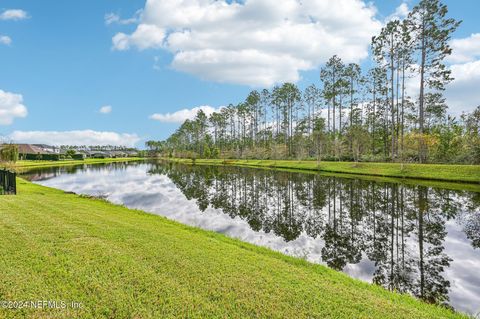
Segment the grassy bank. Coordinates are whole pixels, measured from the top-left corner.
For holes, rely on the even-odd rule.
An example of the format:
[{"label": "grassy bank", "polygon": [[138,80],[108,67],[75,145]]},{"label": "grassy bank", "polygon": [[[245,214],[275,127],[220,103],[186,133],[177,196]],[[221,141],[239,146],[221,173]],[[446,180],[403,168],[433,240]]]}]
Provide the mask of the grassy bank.
[{"label": "grassy bank", "polygon": [[162,318],[166,317],[215,318],[275,317],[284,318],[459,318],[463,317],[446,309],[423,303],[409,296],[391,293],[379,287],[364,283],[322,266],[309,263],[213,233],[185,226],[161,217],[113,205],[104,201],[81,197],[19,180],[19,196],[0,196],[0,300],[52,300],[82,303],[82,309],[31,309],[13,310],[0,308],[0,318],[61,318],[70,317],[93,318]]},{"label": "grassy bank", "polygon": [[9,166],[11,168],[25,168],[42,167],[65,166],[69,166],[85,164],[97,164],[119,162],[123,162],[144,160],[144,158],[134,157],[129,157],[127,158],[106,158],[102,159],[98,158],[90,158],[83,160],[73,160],[51,161],[38,161],[22,160],[18,161],[14,164]]},{"label": "grassy bank", "polygon": [[[223,165],[223,164],[243,166],[260,167],[279,168],[305,170],[350,174],[402,178],[408,178],[426,180],[453,182],[473,183],[480,184],[480,165],[452,165],[430,164],[406,164],[402,165],[398,163],[364,163],[342,162],[321,162],[318,165],[316,161],[265,160],[233,160],[211,159],[196,159],[195,164]],[[191,159],[166,159],[184,163],[192,163]]]}]

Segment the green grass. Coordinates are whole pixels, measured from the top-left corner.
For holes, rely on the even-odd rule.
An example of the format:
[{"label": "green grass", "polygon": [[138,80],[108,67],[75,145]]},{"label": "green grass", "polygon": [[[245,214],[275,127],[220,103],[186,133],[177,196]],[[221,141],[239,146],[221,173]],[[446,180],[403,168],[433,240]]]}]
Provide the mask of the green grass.
[{"label": "green grass", "polygon": [[[233,160],[211,159],[198,159],[194,162],[201,164],[217,165],[222,164],[257,167],[283,168],[290,169],[309,170],[327,172],[387,177],[406,178],[440,181],[470,183],[480,184],[480,165],[454,165],[432,164],[406,164],[402,165],[398,163],[375,163],[331,162],[321,162],[318,165],[316,161],[271,160]],[[186,163],[192,163],[191,159],[166,159]]]},{"label": "green grass", "polygon": [[0,308],[0,318],[175,318],[179,317],[198,318],[461,318],[464,316],[441,307],[426,304],[408,296],[389,292],[382,288],[353,279],[342,273],[214,233],[182,225],[164,218],[114,205],[101,200],[86,198],[18,180],[18,196],[0,196],[0,300],[57,300],[82,302],[81,310],[30,309],[14,310]]},{"label": "green grass", "polygon": [[103,159],[97,158],[90,158],[83,160],[73,160],[51,161],[44,161],[22,160],[18,161],[14,164],[8,166],[15,169],[20,168],[46,167],[62,166],[66,166],[86,164],[97,164],[119,162],[123,162],[144,160],[144,158],[134,157],[130,157],[126,158],[107,158]]}]

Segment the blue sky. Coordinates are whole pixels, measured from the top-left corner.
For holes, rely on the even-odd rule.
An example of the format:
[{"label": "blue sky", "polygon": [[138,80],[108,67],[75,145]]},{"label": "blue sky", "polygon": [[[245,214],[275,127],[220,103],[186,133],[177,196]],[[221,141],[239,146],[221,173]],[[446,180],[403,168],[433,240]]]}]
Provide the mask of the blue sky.
[{"label": "blue sky", "polygon": [[[218,107],[243,100],[251,89],[271,86],[275,82],[295,80],[302,89],[312,83],[318,84],[318,69],[330,53],[345,54],[348,59],[367,64],[369,59],[363,55],[368,46],[365,34],[379,26],[402,5],[411,8],[416,1],[385,0],[372,2],[378,11],[373,15],[370,7],[348,13],[335,7],[334,2],[364,4],[361,0],[324,1],[304,1],[313,3],[323,2],[324,10],[332,10],[328,17],[319,17],[320,28],[307,33],[312,39],[296,39],[295,19],[292,17],[292,29],[271,29],[277,11],[290,17],[288,1],[250,0],[246,2],[261,4],[264,10],[244,10],[238,16],[219,21],[214,17],[209,26],[205,16],[197,21],[195,10],[220,15],[229,5],[211,8],[206,0],[187,0],[169,13],[164,6],[167,0],[152,0],[147,8],[144,0],[94,0],[76,1],[0,0],[0,136],[22,142],[135,144],[140,147],[146,139],[165,139],[179,124],[170,122],[190,114],[186,111],[174,117],[168,115],[180,110],[204,106]],[[463,56],[450,61],[461,79],[453,85],[451,96],[454,114],[480,104],[480,97],[471,84],[480,81],[480,38],[480,27],[475,16],[480,10],[480,0],[444,1],[449,7],[451,16],[464,21],[454,37],[464,41],[457,44]],[[163,32],[188,29],[198,32],[186,39],[170,36],[166,46]],[[281,37],[278,43],[266,46],[256,37],[253,42],[248,35],[258,31],[265,37]],[[354,31],[364,28],[364,32],[352,38],[343,34],[349,30],[345,25],[351,18]],[[225,49],[240,52],[231,59],[224,55]],[[191,15],[175,16],[184,9],[191,9]],[[245,3],[237,3],[237,9],[226,12],[240,12]],[[242,25],[242,17],[258,26]],[[247,35],[246,40],[235,31],[236,27]],[[346,29],[340,33],[335,30],[339,25]],[[216,61],[205,66],[205,58]],[[151,119],[152,114],[156,114],[162,121]],[[258,57],[249,55],[249,51],[259,53]],[[316,41],[320,44],[313,47],[308,44]],[[334,42],[341,37],[345,44]],[[287,44],[290,39],[299,47]],[[263,69],[257,73],[253,71],[259,66]],[[142,31],[145,25],[154,27]]]}]

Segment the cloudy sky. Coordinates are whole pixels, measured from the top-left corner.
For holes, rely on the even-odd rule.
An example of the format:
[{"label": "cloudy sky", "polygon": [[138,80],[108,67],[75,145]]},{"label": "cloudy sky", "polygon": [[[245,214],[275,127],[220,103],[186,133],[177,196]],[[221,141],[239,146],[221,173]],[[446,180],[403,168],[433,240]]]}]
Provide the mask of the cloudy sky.
[{"label": "cloudy sky", "polygon": [[[313,83],[319,84],[318,70],[331,55],[338,54],[347,62],[369,63],[368,46],[371,38],[389,18],[405,16],[416,1],[388,0],[236,0],[93,0],[75,1],[1,0],[0,5],[0,137],[21,142],[42,142],[54,144],[120,144],[141,146],[146,139],[164,139],[185,119],[202,109],[208,114],[227,104],[241,102],[252,88],[268,88],[277,83],[291,81],[303,88]],[[476,16],[480,9],[480,0],[445,0],[451,16],[464,21],[452,40],[455,52],[448,62],[456,79],[445,92],[454,114],[470,110],[480,104],[480,26]]]}]

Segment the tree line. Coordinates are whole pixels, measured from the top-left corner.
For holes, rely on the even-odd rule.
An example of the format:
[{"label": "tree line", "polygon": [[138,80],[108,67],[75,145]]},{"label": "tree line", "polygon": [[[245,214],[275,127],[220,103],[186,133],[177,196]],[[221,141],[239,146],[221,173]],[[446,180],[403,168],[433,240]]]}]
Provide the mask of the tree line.
[{"label": "tree line", "polygon": [[315,159],[322,160],[436,162],[447,163],[480,163],[480,106],[470,113],[464,113],[459,118],[449,115],[444,92],[447,84],[453,80],[450,69],[445,65],[445,58],[453,52],[449,44],[452,33],[460,26],[460,21],[447,17],[448,9],[440,0],[423,0],[411,10],[407,18],[388,22],[377,35],[372,38],[371,49],[373,59],[371,68],[365,70],[355,63],[346,63],[336,54],[320,69],[320,87],[313,84],[302,91],[295,84],[287,83],[268,89],[251,91],[243,103],[229,105],[209,115],[200,110],[193,120],[186,120],[166,141],[149,141],[145,144],[151,151],[166,156],[201,158]]}]

